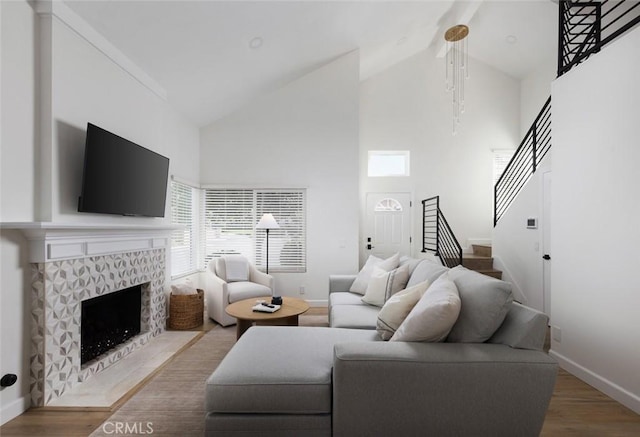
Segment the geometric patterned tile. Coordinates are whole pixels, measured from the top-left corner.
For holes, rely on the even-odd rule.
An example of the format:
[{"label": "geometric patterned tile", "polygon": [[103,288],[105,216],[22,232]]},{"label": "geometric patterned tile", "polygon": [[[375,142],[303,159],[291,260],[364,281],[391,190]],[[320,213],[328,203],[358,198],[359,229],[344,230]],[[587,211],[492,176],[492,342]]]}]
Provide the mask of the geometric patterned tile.
[{"label": "geometric patterned tile", "polygon": [[[165,248],[34,264],[31,268],[31,293],[32,309],[30,390],[33,406],[44,406],[89,376],[98,373],[148,342],[153,337],[165,330],[166,299],[164,294],[166,255]],[[80,348],[81,301],[110,293],[142,283],[141,334],[120,345],[81,367]]]}]

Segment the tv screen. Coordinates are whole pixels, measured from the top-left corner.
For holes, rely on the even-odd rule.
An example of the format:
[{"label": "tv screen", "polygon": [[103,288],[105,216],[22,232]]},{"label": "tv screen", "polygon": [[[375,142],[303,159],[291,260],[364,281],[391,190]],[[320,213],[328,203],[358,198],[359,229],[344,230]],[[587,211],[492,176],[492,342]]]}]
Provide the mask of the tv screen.
[{"label": "tv screen", "polygon": [[92,124],[88,122],[85,149],[82,189],[78,207],[78,212],[85,212],[139,216],[164,217],[169,163],[169,159],[161,155]]}]

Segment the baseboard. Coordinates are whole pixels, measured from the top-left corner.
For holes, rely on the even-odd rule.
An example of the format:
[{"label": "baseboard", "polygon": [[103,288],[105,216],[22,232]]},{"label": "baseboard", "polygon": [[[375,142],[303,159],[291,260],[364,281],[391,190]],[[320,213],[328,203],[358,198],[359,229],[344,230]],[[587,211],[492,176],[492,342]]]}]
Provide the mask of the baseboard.
[{"label": "baseboard", "polygon": [[556,359],[562,368],[583,381],[632,410],[636,413],[640,415],[640,397],[630,392],[622,387],[582,366],[570,359],[550,349],[549,355]]},{"label": "baseboard", "polygon": [[12,402],[7,405],[0,408],[0,425],[3,425],[7,422],[11,420],[25,412],[30,406],[30,402],[29,397],[21,397]]},{"label": "baseboard", "polygon": [[327,307],[328,305],[328,300],[324,299],[325,300],[306,300],[306,301],[310,306],[311,307]]}]

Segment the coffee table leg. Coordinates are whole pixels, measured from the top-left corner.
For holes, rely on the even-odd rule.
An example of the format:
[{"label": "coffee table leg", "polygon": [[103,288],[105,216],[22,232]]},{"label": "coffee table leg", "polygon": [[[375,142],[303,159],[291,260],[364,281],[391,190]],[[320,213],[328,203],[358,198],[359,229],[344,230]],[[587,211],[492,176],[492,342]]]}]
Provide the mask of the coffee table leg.
[{"label": "coffee table leg", "polygon": [[253,324],[254,323],[250,320],[237,319],[237,339],[241,339],[240,338]]},{"label": "coffee table leg", "polygon": [[299,322],[299,318],[298,315],[293,315],[295,316],[286,317],[288,318],[284,319],[285,325],[292,326],[298,326]]}]

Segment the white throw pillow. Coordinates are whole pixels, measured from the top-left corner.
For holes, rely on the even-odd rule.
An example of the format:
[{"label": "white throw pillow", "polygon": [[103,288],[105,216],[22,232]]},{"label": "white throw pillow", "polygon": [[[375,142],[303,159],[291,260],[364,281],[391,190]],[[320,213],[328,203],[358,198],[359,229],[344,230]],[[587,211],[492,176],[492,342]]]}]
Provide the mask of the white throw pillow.
[{"label": "white throw pillow", "polygon": [[461,303],[457,288],[454,282],[449,277],[447,272],[438,278],[428,289],[396,331],[389,341],[428,342],[437,342],[444,341],[457,319],[460,312]]},{"label": "white throw pillow", "polygon": [[374,267],[373,272],[369,281],[365,294],[362,298],[362,301],[369,304],[382,307],[387,300],[393,295],[399,291],[405,288],[409,277],[409,266],[405,265],[388,272],[378,267]]},{"label": "white throw pillow", "polygon": [[388,272],[398,267],[400,255],[397,253],[384,260],[374,256],[370,255],[365,264],[358,274],[349,291],[363,295],[365,294],[374,267],[378,267]]},{"label": "white throw pillow", "polygon": [[379,312],[377,322],[377,330],[383,340],[389,340],[393,335],[426,291],[430,285],[428,281],[424,281],[413,286],[400,291],[389,298]]},{"label": "white throw pillow", "polygon": [[188,295],[197,294],[197,289],[193,285],[190,280],[187,279],[184,283],[182,283],[171,285],[171,293],[174,295]]}]

